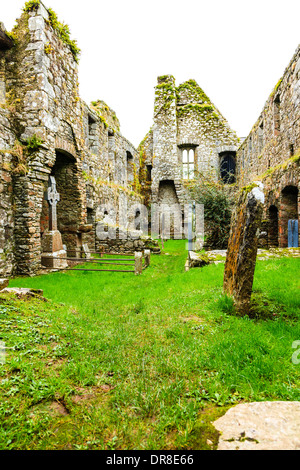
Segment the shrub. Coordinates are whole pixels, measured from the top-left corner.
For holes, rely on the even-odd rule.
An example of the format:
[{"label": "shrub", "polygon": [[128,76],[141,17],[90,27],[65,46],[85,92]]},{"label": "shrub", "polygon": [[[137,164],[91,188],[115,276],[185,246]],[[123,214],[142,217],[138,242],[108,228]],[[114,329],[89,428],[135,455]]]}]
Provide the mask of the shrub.
[{"label": "shrub", "polygon": [[26,146],[29,151],[33,151],[37,150],[42,146],[43,142],[44,141],[35,134],[34,135],[26,140]]},{"label": "shrub", "polygon": [[211,248],[222,249],[226,248],[229,236],[231,216],[234,203],[234,197],[235,195],[234,186],[230,185],[225,185],[216,178],[214,174],[210,173],[203,174],[199,172],[195,176],[194,180],[186,184],[191,197],[196,203],[204,205],[205,231],[205,246]]}]

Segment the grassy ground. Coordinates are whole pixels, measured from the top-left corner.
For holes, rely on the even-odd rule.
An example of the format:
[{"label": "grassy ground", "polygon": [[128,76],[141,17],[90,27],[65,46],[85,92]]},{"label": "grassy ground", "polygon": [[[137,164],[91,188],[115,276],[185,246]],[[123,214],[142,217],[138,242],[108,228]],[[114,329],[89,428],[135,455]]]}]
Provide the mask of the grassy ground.
[{"label": "grassy ground", "polygon": [[0,297],[0,339],[6,346],[6,363],[0,366],[0,449],[214,449],[219,436],[210,423],[235,404],[245,401],[278,400],[300,400],[300,365],[292,363],[293,342],[300,339],[300,317],[299,259],[285,258],[258,262],[254,282],[254,306],[251,318],[234,316],[231,300],[222,296],[223,264],[183,271],[186,258],[183,241],[167,241],[163,255],[152,256],[151,265],[140,277],[133,274],[68,272],[12,280],[9,286],[28,287],[43,289],[46,300],[20,300],[2,293]]}]

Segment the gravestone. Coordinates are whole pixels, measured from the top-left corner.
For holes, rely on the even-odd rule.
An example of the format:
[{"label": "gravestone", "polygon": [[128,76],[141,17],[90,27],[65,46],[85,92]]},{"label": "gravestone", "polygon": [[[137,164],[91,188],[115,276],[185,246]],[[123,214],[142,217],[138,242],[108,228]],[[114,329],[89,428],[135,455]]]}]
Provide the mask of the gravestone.
[{"label": "gravestone", "polygon": [[86,259],[90,259],[91,257],[90,248],[89,250],[88,244],[84,244],[82,245],[84,256]]},{"label": "gravestone", "polygon": [[224,292],[234,298],[234,303],[237,311],[242,314],[246,314],[249,312],[253,281],[256,262],[258,243],[262,218],[264,198],[263,187],[262,183],[258,183],[252,188],[245,188],[242,190],[232,215],[230,232],[225,266],[224,279]]},{"label": "gravestone", "polygon": [[66,260],[67,254],[63,247],[61,234],[57,228],[57,204],[60,200],[60,196],[56,189],[55,177],[49,176],[48,189],[44,196],[47,201],[49,206],[49,229],[45,231],[42,240],[42,256],[41,261],[42,265],[48,268],[60,269],[67,268],[68,264]]},{"label": "gravestone", "polygon": [[143,256],[142,252],[135,252],[135,275],[141,275],[143,270]]}]

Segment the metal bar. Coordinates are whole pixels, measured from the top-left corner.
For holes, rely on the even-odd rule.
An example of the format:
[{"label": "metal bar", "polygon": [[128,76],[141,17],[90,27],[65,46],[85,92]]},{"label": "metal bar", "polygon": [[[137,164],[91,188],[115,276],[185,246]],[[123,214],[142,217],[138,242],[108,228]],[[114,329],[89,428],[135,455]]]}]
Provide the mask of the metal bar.
[{"label": "metal bar", "polygon": [[[111,262],[111,263],[115,261],[135,261],[135,259],[134,258],[124,259],[120,258],[122,259],[117,258],[113,259],[106,258],[102,258],[101,261],[99,258],[99,262]],[[97,257],[92,259],[98,261]],[[80,258],[83,259],[85,258]]]},{"label": "metal bar", "polygon": [[[133,266],[133,263],[116,263],[115,260],[105,260],[104,261],[100,260],[93,260],[81,258],[67,258],[51,257],[51,259],[60,260],[64,260],[77,262],[86,263],[105,264],[112,265],[131,266]],[[116,260],[117,261],[122,261],[124,260]],[[128,261],[129,260],[125,260],[124,261]]]},{"label": "metal bar", "polygon": [[[117,253],[105,252],[93,251],[89,251],[90,254],[95,254],[108,255],[117,256],[115,255],[122,256],[132,256],[135,254],[133,253]],[[80,249],[76,250],[74,248],[74,250],[67,249],[67,252],[76,252]],[[84,254],[83,250],[79,250],[82,251]]]},{"label": "metal bar", "polygon": [[121,270],[97,269],[92,269],[68,268],[63,268],[58,270],[65,271],[72,271],[70,270],[77,271],[81,271],[98,272],[116,272],[129,273],[133,273],[136,271],[130,270]]}]

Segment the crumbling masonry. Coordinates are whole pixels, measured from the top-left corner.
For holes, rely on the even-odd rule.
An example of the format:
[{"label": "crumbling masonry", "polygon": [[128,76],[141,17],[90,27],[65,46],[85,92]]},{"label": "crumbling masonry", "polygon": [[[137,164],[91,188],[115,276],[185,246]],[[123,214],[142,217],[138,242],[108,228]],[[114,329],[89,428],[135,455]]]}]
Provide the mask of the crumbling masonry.
[{"label": "crumbling masonry", "polygon": [[[69,254],[80,254],[83,244],[87,244],[92,250],[101,247],[121,251],[141,249],[146,245],[143,239],[122,238],[122,224],[118,218],[113,222],[117,228],[117,240],[100,240],[96,233],[96,221],[105,218],[110,219],[109,204],[117,205],[124,196],[136,207],[145,202],[149,206],[156,202],[160,208],[165,204],[177,204],[180,219],[183,206],[189,199],[184,183],[194,177],[195,172],[213,172],[227,184],[236,183],[240,188],[257,180],[264,182],[266,203],[261,243],[265,246],[287,246],[289,233],[288,226],[290,220],[299,220],[300,80],[300,49],[298,48],[291,62],[271,95],[250,134],[242,143],[218,110],[193,79],[176,87],[174,76],[159,76],[155,92],[154,118],[153,126],[137,150],[120,132],[118,119],[113,111],[100,99],[88,105],[78,96],[78,50],[76,44],[58,21],[54,12],[37,0],[27,3],[12,33],[8,34],[2,24],[0,30],[0,268],[2,277],[18,273],[33,274],[41,268],[43,234],[48,227],[48,206],[45,198],[49,177],[54,175],[60,199],[57,209],[58,229]],[[100,205],[108,208],[102,213],[96,213]]]}]

